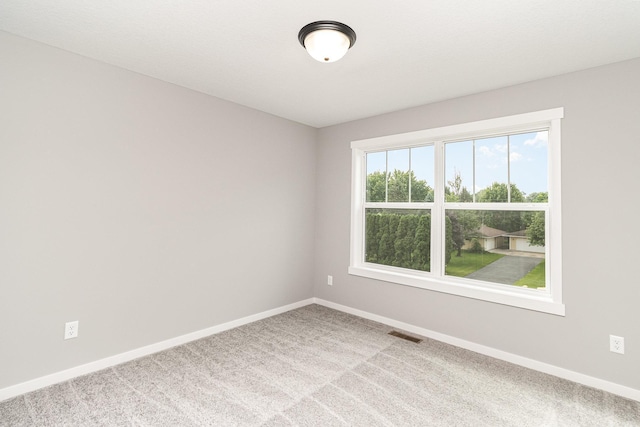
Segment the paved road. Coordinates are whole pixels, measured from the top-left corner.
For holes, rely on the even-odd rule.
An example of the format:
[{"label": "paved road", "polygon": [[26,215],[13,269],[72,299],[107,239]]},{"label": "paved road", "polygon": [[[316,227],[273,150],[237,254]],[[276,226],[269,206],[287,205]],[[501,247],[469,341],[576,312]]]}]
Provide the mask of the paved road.
[{"label": "paved road", "polygon": [[467,278],[511,285],[523,277],[544,259],[535,257],[509,256],[505,256],[477,271],[467,276]]}]

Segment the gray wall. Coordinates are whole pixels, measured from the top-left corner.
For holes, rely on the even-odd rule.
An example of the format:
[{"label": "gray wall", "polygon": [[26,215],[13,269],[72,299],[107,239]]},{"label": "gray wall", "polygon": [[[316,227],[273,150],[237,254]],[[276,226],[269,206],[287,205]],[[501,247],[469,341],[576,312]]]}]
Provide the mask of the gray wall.
[{"label": "gray wall", "polygon": [[[0,32],[0,265],[0,388],[312,297],[315,160],[317,130],[195,92]],[[64,322],[79,319],[79,338],[62,341]]]},{"label": "gray wall", "polygon": [[[314,296],[639,389],[640,341],[638,263],[640,232],[633,207],[640,178],[640,59],[335,126],[320,131],[0,32],[0,323],[0,388]],[[350,141],[544,109],[565,106],[563,133],[564,288],[567,316],[560,317],[439,293],[349,276]],[[608,352],[608,334],[626,337],[626,354],[622,356]],[[64,321],[80,320],[80,338],[62,341]],[[326,286],[326,274],[334,275],[334,287]]]},{"label": "gray wall", "polygon": [[[315,296],[372,313],[630,387],[640,390],[640,301],[639,256],[640,230],[636,205],[640,175],[640,59],[502,89],[321,129],[318,142],[317,185]],[[565,107],[565,118],[562,123],[563,277],[566,318],[348,275],[349,247],[351,141],[551,108]],[[609,352],[609,334],[625,336],[626,352],[623,356]],[[334,276],[334,286],[326,286],[327,274]]]}]

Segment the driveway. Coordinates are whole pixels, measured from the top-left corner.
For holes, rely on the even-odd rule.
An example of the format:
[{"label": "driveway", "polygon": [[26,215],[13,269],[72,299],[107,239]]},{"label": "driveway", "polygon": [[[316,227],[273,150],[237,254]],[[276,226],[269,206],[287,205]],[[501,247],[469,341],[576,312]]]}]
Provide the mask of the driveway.
[{"label": "driveway", "polygon": [[536,266],[543,261],[542,257],[534,256],[513,256],[507,255],[481,269],[469,274],[467,278],[492,282],[511,285],[523,277]]}]

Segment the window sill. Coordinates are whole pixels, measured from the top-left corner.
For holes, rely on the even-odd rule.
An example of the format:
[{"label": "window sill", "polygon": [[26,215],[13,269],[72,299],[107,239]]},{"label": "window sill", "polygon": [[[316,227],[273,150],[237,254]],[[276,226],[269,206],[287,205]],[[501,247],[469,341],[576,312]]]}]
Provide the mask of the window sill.
[{"label": "window sill", "polygon": [[405,273],[398,270],[387,270],[366,266],[350,266],[348,272],[352,275],[435,291],[521,308],[561,316],[565,316],[565,308],[564,304],[554,301],[551,295],[534,290],[515,287],[511,289],[506,285],[494,285],[470,284],[463,280],[458,281],[454,278],[440,279],[429,277],[427,272],[423,275],[413,274],[409,272]]}]

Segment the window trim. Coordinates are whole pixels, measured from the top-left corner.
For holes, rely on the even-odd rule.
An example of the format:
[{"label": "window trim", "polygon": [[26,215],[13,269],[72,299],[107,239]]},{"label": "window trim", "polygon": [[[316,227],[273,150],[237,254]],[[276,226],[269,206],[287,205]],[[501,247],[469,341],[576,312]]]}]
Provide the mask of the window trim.
[{"label": "window trim", "polygon": [[[350,257],[349,274],[409,286],[563,316],[565,312],[562,296],[562,263],[561,166],[561,119],[565,116],[563,107],[540,111],[386,136],[362,140],[352,141],[352,175]],[[538,128],[549,129],[548,164],[549,199],[546,214],[546,258],[548,262],[546,281],[550,292],[477,281],[443,275],[440,266],[436,269],[439,275],[431,273],[364,262],[364,220],[366,189],[366,153],[377,151],[420,146],[432,144],[436,147],[435,157],[436,164],[442,164],[442,148],[445,141],[469,139],[501,134],[532,131]],[[442,242],[441,234],[444,205],[444,195],[440,192],[433,203],[419,203],[423,208],[432,210],[432,236],[436,236],[432,242]],[[441,170],[436,166],[434,189],[444,188],[444,177]],[[441,263],[442,251],[432,249],[432,263]],[[525,210],[532,204],[518,203],[513,209]],[[464,204],[466,208],[473,209],[474,204]],[[386,208],[393,208],[392,204],[385,204]],[[418,205],[411,203],[411,209]]]}]

